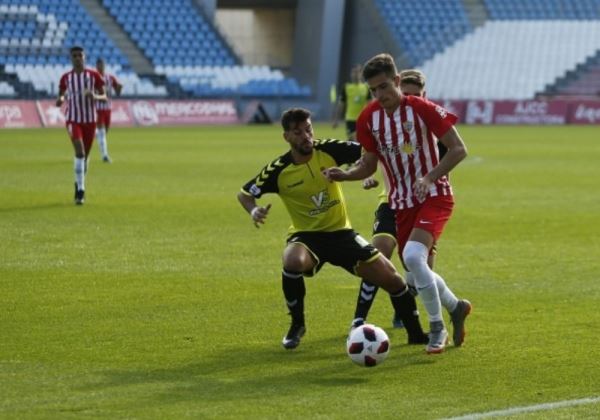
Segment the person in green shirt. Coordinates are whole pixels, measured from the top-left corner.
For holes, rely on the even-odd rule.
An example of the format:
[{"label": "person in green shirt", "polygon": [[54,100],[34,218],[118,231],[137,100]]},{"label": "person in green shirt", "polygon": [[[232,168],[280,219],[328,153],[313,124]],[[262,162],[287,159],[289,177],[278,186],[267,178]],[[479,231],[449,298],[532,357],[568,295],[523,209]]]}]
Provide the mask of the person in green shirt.
[{"label": "person in green shirt", "polygon": [[362,80],[362,66],[358,64],[351,69],[351,80],[343,85],[339,89],[339,98],[334,112],[332,128],[337,128],[341,116],[344,116],[347,138],[353,138],[356,128],[356,121],[360,113],[371,98],[368,86]]},{"label": "person in green shirt", "polygon": [[389,292],[395,310],[399,313],[406,328],[410,341],[427,342],[427,336],[421,328],[415,303],[406,284],[391,262],[351,227],[341,186],[338,182],[329,182],[322,173],[322,169],[335,165],[353,164],[361,157],[361,147],[357,142],[331,139],[320,140],[314,139],[310,111],[300,108],[293,108],[285,111],[282,116],[283,137],[288,144],[290,150],[269,163],[254,177],[243,186],[237,197],[241,205],[250,215],[252,220],[257,227],[264,224],[272,205],[260,206],[256,202],[263,194],[272,193],[279,195],[292,221],[283,255],[282,285],[284,297],[292,319],[290,328],[281,343],[285,349],[295,349],[306,331],[304,312],[305,285],[303,276],[314,276],[326,262],[343,268],[352,274],[365,279]]}]

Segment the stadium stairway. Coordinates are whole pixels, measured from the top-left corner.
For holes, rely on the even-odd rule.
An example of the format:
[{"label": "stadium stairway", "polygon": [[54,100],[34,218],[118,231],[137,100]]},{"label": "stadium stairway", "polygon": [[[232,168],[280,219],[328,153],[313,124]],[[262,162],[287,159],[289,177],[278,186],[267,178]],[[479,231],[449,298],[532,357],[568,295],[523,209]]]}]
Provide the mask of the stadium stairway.
[{"label": "stadium stairway", "polygon": [[[143,54],[129,36],[108,12],[103,6],[101,0],[80,0],[81,4],[116,45],[127,58],[133,70],[139,75],[152,74],[154,73],[152,64]],[[88,64],[93,65],[93,63]]]},{"label": "stadium stairway", "polygon": [[397,41],[393,29],[387,22],[385,17],[381,12],[377,4],[370,0],[361,0],[359,3],[360,11],[360,15],[372,23],[372,28],[378,32],[383,42],[381,46],[381,51],[388,51],[395,59],[396,63],[399,68],[405,68],[410,67],[409,60]]},{"label": "stadium stairway", "polygon": [[576,65],[574,69],[569,70],[562,76],[558,78],[551,84],[547,85],[546,89],[539,94],[542,96],[549,96],[565,95],[600,97],[600,48],[595,55],[591,56],[583,63]]}]

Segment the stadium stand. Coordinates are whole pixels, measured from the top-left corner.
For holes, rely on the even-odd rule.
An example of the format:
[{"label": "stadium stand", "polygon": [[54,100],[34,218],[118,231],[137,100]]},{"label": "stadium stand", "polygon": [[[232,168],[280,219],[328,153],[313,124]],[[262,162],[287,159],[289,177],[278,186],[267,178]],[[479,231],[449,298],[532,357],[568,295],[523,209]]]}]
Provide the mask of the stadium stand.
[{"label": "stadium stand", "polygon": [[[307,86],[300,86],[295,79],[285,77],[281,71],[263,66],[240,66],[237,59],[218,32],[189,0],[103,0],[102,4],[153,64],[156,77],[141,76],[132,71],[127,59],[77,0],[0,0],[0,64],[6,77],[1,86],[0,96],[43,97],[56,95],[59,76],[71,67],[67,48],[76,44],[86,47],[89,66],[93,66],[96,58],[104,57],[108,71],[113,73],[124,83],[123,96],[162,97],[172,95],[191,97],[247,96],[252,97],[307,97],[312,93]],[[161,83],[161,77],[169,82]]]},{"label": "stadium stand", "polygon": [[481,0],[490,18],[483,26],[474,29],[469,22],[465,2],[458,0],[445,1],[425,0],[416,4],[403,0],[375,0],[381,14],[411,65],[420,68],[428,75],[429,96],[441,99],[530,99],[540,94],[585,95],[597,95],[600,90],[600,70],[594,57],[600,55],[600,0]]},{"label": "stadium stand", "polygon": [[96,58],[103,57],[108,65],[110,71],[116,73],[117,77],[125,81],[124,95],[151,96],[165,96],[167,92],[165,86],[156,86],[149,80],[141,78],[131,71],[127,59],[88,14],[77,0],[30,0],[26,5],[14,0],[0,2],[0,18],[2,25],[0,36],[0,65],[5,65],[6,74],[16,74],[20,83],[30,83],[34,90],[27,92],[26,97],[52,96],[57,93],[57,84],[61,74],[71,67],[67,49],[74,44],[85,46],[89,65],[93,65]]},{"label": "stadium stand", "polygon": [[103,0],[103,4],[114,18],[124,29],[154,65],[163,65],[176,64],[188,66],[215,66],[219,67],[237,64],[237,60],[220,37],[200,14],[190,1],[174,0]]},{"label": "stadium stand", "polygon": [[[435,54],[419,66],[429,77],[429,96],[441,99],[530,99],[544,92],[549,93],[561,92],[575,94],[597,92],[596,83],[598,75],[593,64],[581,66],[600,52],[600,0],[485,0],[484,3],[491,19],[482,26],[450,44],[442,51]],[[560,90],[556,84],[568,86],[570,81],[574,83],[571,89]]]},{"label": "stadium stand", "polygon": [[407,1],[389,0],[375,0],[380,12],[408,59],[412,66],[417,66],[441,51],[446,47],[473,30],[461,0],[423,0],[416,3]]},{"label": "stadium stand", "polygon": [[183,90],[192,96],[202,97],[239,95],[260,97],[281,96],[310,96],[310,88],[300,86],[295,79],[286,78],[281,71],[263,67],[238,65],[238,60],[214,27],[189,0],[103,0],[104,6],[155,66],[155,72],[166,76],[170,82],[179,84]]},{"label": "stadium stand", "polygon": [[501,20],[490,21],[423,65],[422,70],[428,75],[429,95],[436,98],[471,99],[475,98],[488,99],[531,99],[577,64],[583,62],[600,48],[600,20],[581,21],[551,20]]},{"label": "stadium stand", "polygon": [[[268,67],[243,65],[218,30],[193,0],[98,0],[98,5],[104,8],[150,62],[155,73],[139,75],[132,70],[127,58],[78,0],[0,0],[0,96],[26,98],[55,96],[60,75],[70,67],[67,48],[77,43],[87,49],[88,65],[92,66],[96,58],[103,57],[109,70],[124,82],[124,95],[131,97],[160,97],[307,98],[312,95],[311,89],[284,75],[281,70]],[[529,99],[541,95],[563,95],[596,96],[600,93],[600,0],[480,0],[490,19],[475,29],[469,20],[469,3],[462,0],[423,0],[416,5],[405,0],[375,0],[374,4],[411,66],[422,68],[428,76],[428,92],[431,97],[443,99]]]}]

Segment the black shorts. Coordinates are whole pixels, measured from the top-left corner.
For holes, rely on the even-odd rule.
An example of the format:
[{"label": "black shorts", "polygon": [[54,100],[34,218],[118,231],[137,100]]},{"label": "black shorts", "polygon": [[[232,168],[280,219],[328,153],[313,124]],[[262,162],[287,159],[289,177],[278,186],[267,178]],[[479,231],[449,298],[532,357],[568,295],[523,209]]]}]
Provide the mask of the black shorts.
[{"label": "black shorts", "polygon": [[298,232],[292,235],[287,241],[288,244],[293,243],[298,243],[306,247],[316,261],[317,264],[311,273],[303,273],[307,276],[311,276],[317,273],[326,262],[343,268],[352,274],[357,276],[356,269],[359,262],[369,262],[379,257],[379,251],[352,229],[346,229],[332,232]]},{"label": "black shorts", "polygon": [[373,236],[380,235],[388,235],[395,239],[396,239],[396,232],[395,211],[391,209],[387,203],[381,203],[377,209],[375,213],[375,218],[373,226]]}]

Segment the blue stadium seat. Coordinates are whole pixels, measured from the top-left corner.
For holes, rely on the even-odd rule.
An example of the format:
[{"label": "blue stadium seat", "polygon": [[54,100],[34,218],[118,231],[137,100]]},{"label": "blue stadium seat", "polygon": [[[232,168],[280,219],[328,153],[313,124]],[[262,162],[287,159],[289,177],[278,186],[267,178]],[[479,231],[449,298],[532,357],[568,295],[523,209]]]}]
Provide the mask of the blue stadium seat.
[{"label": "blue stadium seat", "polygon": [[[447,46],[465,35],[472,30],[465,10],[461,0],[447,0],[442,2],[435,0],[422,0],[417,7],[404,1],[392,0],[377,0],[376,3],[382,16],[407,56],[412,65],[419,65]],[[435,48],[422,47],[422,45],[439,44],[443,44]],[[409,30],[405,24],[407,20],[417,24],[411,25]]]}]

